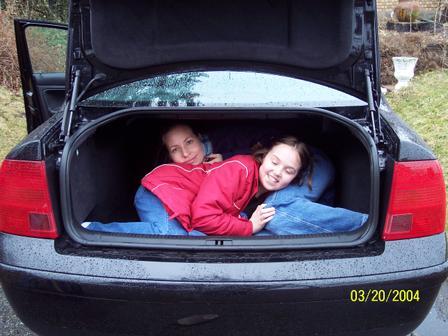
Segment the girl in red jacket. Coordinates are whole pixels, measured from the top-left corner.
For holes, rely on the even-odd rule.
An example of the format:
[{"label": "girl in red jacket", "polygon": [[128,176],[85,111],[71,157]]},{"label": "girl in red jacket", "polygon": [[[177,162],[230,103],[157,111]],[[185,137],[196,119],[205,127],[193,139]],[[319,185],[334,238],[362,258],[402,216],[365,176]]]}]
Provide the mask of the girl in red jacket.
[{"label": "girl in red jacket", "polygon": [[[310,165],[310,156],[306,145],[291,137],[274,144],[271,148],[260,149],[255,156],[247,155],[236,155],[223,162],[220,154],[208,155],[209,161],[204,163],[207,151],[203,143],[188,125],[177,125],[170,128],[163,136],[163,142],[173,163],[160,165],[142,179],[142,187],[138,191],[135,198],[135,204],[142,222],[118,223],[106,224],[95,222],[83,226],[90,230],[99,231],[150,234],[183,235],[223,235],[246,236],[259,232],[275,213],[275,208],[253,203],[262,200],[267,193],[284,188],[295,179],[299,179]],[[252,199],[253,212],[248,220],[241,214]]]},{"label": "girl in red jacket", "polygon": [[[184,155],[189,159],[185,163],[160,165],[142,179],[142,185],[162,202],[171,220],[176,218],[187,232],[197,231],[210,235],[249,236],[258,232],[275,216],[275,209],[259,203],[270,193],[284,188],[295,180],[301,185],[304,176],[311,168],[311,158],[306,145],[293,137],[287,137],[276,142],[269,148],[264,148],[256,152],[254,156],[248,155],[238,155],[221,162],[210,164],[205,163],[192,165],[200,155],[200,151],[192,151],[191,155]],[[168,222],[159,223],[155,222],[159,232],[173,233]],[[249,204],[252,199],[252,203],[250,207],[254,210],[249,219],[242,217],[241,213]],[[154,217],[148,211],[147,221]],[[168,151],[171,148],[168,140]]]}]

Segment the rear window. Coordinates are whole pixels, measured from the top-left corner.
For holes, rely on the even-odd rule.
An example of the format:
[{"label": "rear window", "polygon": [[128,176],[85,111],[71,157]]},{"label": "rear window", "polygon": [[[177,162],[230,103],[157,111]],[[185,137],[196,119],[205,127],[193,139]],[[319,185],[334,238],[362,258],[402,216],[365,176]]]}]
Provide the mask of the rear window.
[{"label": "rear window", "polygon": [[208,71],[206,72],[192,72],[163,75],[133,82],[110,89],[90,97],[82,102],[82,106],[120,106],[124,107],[145,106],[191,106],[214,107],[329,107],[352,106],[363,106],[367,105],[364,101],[343,92],[318,84],[294,78],[264,73],[231,71]]}]

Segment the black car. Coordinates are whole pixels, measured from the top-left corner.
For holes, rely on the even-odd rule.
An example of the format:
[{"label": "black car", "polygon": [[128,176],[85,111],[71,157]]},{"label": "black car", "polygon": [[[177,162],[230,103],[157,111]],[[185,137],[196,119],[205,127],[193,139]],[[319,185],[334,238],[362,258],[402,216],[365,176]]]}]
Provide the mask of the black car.
[{"label": "black car", "polygon": [[[230,1],[72,0],[68,26],[20,20],[15,22],[29,135],[5,157],[0,173],[0,280],[8,300],[21,320],[38,335],[407,335],[417,327],[429,311],[448,272],[445,226],[446,196],[441,166],[425,143],[393,113],[381,93],[376,2],[372,0]],[[254,237],[185,237],[93,232],[85,229],[83,223],[94,221],[108,222],[137,220],[132,198],[144,175],[163,160],[160,130],[175,122],[186,122],[200,129],[243,130],[273,127],[301,138],[325,152],[335,166],[334,205],[368,214],[368,221],[356,231],[305,235]],[[54,68],[61,55],[61,44],[66,52],[66,63]],[[45,65],[36,65],[41,59],[51,60]]]}]

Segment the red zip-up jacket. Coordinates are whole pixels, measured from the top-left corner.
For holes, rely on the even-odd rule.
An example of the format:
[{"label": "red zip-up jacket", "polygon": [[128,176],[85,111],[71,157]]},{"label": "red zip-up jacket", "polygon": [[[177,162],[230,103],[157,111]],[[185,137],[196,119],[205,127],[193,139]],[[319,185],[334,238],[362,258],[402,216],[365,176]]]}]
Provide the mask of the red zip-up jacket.
[{"label": "red zip-up jacket", "polygon": [[197,230],[209,235],[248,236],[252,235],[252,224],[249,220],[239,217],[240,213],[247,205],[258,190],[258,165],[251,155],[237,155],[222,162],[211,164],[202,164],[194,166],[187,164],[165,164],[157,167],[142,179],[142,185],[157,196],[162,201],[171,219],[176,217],[187,231]]}]

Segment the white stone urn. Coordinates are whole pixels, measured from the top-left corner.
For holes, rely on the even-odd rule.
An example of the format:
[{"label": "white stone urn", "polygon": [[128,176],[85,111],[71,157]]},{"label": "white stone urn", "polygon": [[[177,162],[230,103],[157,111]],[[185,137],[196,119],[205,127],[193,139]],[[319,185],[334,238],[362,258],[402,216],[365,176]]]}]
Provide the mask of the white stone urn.
[{"label": "white stone urn", "polygon": [[418,58],[414,57],[393,57],[394,71],[394,77],[399,81],[395,86],[395,90],[398,90],[409,85],[409,81],[414,75],[414,71]]}]

